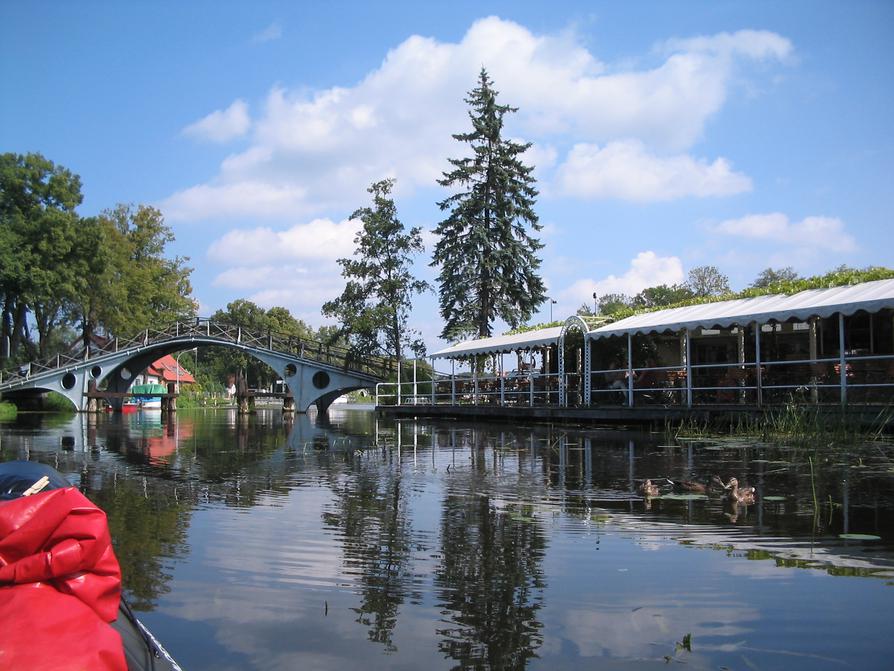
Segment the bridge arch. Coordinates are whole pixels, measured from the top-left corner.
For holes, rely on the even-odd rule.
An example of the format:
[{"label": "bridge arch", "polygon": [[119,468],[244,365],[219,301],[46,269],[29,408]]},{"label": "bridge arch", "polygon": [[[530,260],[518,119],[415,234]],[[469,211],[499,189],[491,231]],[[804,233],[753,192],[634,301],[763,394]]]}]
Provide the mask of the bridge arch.
[{"label": "bridge arch", "polygon": [[[45,367],[37,373],[0,380],[0,393],[9,398],[40,391],[56,391],[68,399],[79,410],[87,410],[87,400],[85,395],[92,381],[98,386],[105,382],[108,391],[123,392],[127,390],[136,374],[162,356],[199,347],[225,347],[239,350],[272,368],[288,387],[294,398],[296,410],[305,412],[314,404],[323,412],[336,397],[353,390],[372,387],[383,378],[384,366],[382,360],[361,360],[350,357],[346,350],[331,348],[323,343],[270,334],[256,335],[237,327],[197,319],[196,322],[178,323],[151,337],[149,332],[122,348],[115,344],[115,351],[105,352],[81,361],[67,361],[55,367]],[[376,364],[383,367],[376,371]]]}]

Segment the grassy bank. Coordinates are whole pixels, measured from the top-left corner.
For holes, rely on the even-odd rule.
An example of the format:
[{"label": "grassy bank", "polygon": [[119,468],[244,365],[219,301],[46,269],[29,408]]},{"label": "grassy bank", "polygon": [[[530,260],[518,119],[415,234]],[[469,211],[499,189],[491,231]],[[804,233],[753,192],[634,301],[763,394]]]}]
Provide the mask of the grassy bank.
[{"label": "grassy bank", "polygon": [[695,420],[689,420],[666,428],[666,433],[677,438],[709,436],[713,435],[744,436],[754,437],[764,441],[779,440],[783,439],[790,442],[807,443],[820,439],[827,440],[872,439],[881,437],[894,431],[894,408],[885,407],[868,414],[847,413],[832,409],[791,403],[777,408],[771,408],[758,415],[739,415],[707,422]]},{"label": "grassy bank", "polygon": [[7,402],[0,402],[0,421],[7,421],[11,420],[15,418],[17,414],[17,409],[15,405],[11,403]]}]

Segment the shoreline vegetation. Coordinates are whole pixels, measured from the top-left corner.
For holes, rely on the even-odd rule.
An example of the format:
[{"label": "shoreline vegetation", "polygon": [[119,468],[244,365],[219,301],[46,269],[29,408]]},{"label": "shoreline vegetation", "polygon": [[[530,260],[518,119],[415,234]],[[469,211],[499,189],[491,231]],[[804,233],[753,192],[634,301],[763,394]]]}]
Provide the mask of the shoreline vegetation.
[{"label": "shoreline vegetation", "polygon": [[13,403],[2,401],[0,401],[0,421],[9,421],[14,419],[17,415],[17,407]]},{"label": "shoreline vegetation", "polygon": [[867,422],[867,417],[841,413],[830,413],[826,409],[801,405],[794,403],[788,403],[782,406],[771,408],[759,415],[741,415],[735,419],[721,422],[690,419],[677,423],[665,425],[665,435],[677,439],[684,439],[725,436],[742,438],[748,437],[763,441],[776,441],[783,440],[799,443],[810,443],[821,439],[827,441],[845,441],[857,439],[882,439],[889,436],[894,424],[894,408],[886,407],[879,409],[874,417]]}]

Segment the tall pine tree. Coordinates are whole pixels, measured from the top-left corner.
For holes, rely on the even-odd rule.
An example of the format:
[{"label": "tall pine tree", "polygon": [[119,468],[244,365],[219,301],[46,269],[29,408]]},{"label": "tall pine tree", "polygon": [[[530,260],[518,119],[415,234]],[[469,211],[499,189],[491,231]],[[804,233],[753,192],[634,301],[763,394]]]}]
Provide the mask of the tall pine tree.
[{"label": "tall pine tree", "polygon": [[458,192],[438,204],[449,216],[434,229],[439,238],[434,250],[432,266],[441,266],[438,279],[440,312],[445,324],[441,336],[450,339],[469,334],[485,337],[491,336],[494,319],[501,318],[514,329],[529,319],[546,298],[544,284],[538,273],[540,261],[536,253],[544,246],[531,234],[542,229],[533,208],[537,194],[531,167],[521,162],[521,155],[532,145],[503,139],[503,116],[518,109],[496,103],[497,94],[486,71],[482,68],[477,86],[466,99],[473,128],[471,132],[452,135],[456,140],[469,144],[472,150],[471,157],[449,160],[452,167],[439,182],[442,186],[458,188]]},{"label": "tall pine tree", "polygon": [[410,271],[413,255],[424,251],[420,228],[414,227],[407,232],[397,217],[396,206],[389,196],[395,180],[387,179],[373,184],[367,191],[373,196],[373,207],[364,207],[352,213],[352,219],[358,219],[364,224],[355,238],[356,248],[354,258],[338,260],[347,283],[341,296],[324,304],[321,309],[325,316],[336,317],[342,326],[339,335],[346,335],[353,350],[364,353],[376,352],[400,360],[407,346],[418,355],[424,354],[424,344],[407,325],[413,295],[428,290],[428,284],[413,277]]}]

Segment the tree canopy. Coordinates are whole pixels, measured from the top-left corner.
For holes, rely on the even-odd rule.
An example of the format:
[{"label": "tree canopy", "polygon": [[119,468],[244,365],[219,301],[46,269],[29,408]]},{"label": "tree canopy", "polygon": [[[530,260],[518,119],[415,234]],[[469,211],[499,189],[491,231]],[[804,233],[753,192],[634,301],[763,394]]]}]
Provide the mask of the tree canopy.
[{"label": "tree canopy", "polygon": [[455,139],[468,145],[472,155],[456,159],[448,159],[452,169],[444,173],[439,185],[459,190],[437,204],[449,215],[434,228],[438,237],[431,266],[440,266],[438,279],[440,312],[445,324],[440,336],[451,339],[470,334],[485,337],[491,336],[493,322],[500,317],[513,329],[530,318],[545,299],[545,284],[537,272],[541,264],[537,254],[543,246],[533,234],[541,229],[534,207],[537,192],[531,166],[522,163],[521,156],[532,145],[505,139],[502,134],[505,115],[518,109],[497,103],[497,94],[486,71],[482,68],[477,85],[465,100],[470,107],[471,132],[452,135]]},{"label": "tree canopy", "polygon": [[[75,210],[82,202],[80,177],[38,154],[0,154],[0,300],[2,304],[2,342],[10,345],[8,354],[13,360],[46,356],[72,346],[67,337],[78,327],[84,347],[89,345],[94,333],[127,336],[149,327],[196,313],[189,279],[191,271],[183,257],[166,257],[166,246],[175,238],[158,210],[148,206],[119,205],[97,216],[81,218]],[[31,337],[32,326],[39,336],[36,341]]]},{"label": "tree canopy", "polygon": [[387,179],[372,184],[368,190],[373,197],[373,206],[357,209],[350,218],[361,220],[362,226],[354,240],[356,247],[353,258],[338,259],[346,285],[342,294],[322,306],[323,315],[338,318],[340,325],[339,333],[348,339],[352,349],[364,353],[377,352],[401,361],[406,347],[420,357],[424,353],[424,345],[416,332],[406,326],[412,307],[412,297],[429,289],[427,282],[414,278],[410,271],[413,256],[424,251],[420,227],[413,227],[408,232],[398,218],[395,204],[390,195],[395,181]]}]

